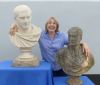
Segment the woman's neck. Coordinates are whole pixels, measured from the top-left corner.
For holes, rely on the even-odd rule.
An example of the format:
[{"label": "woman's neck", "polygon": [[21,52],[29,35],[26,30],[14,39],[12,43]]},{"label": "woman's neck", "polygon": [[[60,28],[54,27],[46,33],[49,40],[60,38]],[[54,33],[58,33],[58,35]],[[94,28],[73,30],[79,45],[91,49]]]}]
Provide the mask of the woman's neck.
[{"label": "woman's neck", "polygon": [[48,34],[50,38],[54,38],[56,33],[54,32],[48,32]]}]

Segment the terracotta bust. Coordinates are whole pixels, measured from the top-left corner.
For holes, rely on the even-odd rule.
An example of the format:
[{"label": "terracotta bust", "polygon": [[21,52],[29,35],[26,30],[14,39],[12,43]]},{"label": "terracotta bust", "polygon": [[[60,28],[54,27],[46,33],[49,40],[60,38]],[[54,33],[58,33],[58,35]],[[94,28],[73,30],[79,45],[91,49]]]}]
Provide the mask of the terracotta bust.
[{"label": "terracotta bust", "polygon": [[73,28],[69,29],[68,34],[69,42],[68,47],[66,47],[62,49],[59,50],[56,55],[57,62],[58,62],[64,71],[65,73],[69,75],[69,80],[66,82],[70,85],[80,85],[83,83],[81,82],[83,81],[79,80],[79,76],[80,76],[84,73],[88,71],[94,64],[94,59],[92,54],[91,54],[88,56],[84,55],[82,51],[82,47],[80,43],[80,42],[82,39],[82,30],[78,27],[71,27]]},{"label": "terracotta bust", "polygon": [[32,51],[32,47],[37,44],[40,37],[41,32],[40,28],[34,25],[33,26],[31,22],[32,16],[32,10],[26,5],[19,5],[15,7],[14,12],[14,24],[16,29],[18,29],[16,33],[15,31],[15,35],[10,35],[10,38],[11,42],[21,50],[21,55],[20,55],[13,60],[13,66],[37,66],[39,63],[39,57],[33,56],[31,52]]}]

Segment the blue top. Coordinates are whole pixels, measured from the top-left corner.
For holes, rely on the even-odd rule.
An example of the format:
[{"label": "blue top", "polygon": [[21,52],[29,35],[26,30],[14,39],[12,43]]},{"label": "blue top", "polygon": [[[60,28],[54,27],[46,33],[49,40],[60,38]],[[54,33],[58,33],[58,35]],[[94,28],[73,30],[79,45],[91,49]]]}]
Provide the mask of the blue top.
[{"label": "blue top", "polygon": [[57,32],[55,37],[54,38],[50,38],[47,32],[43,31],[41,34],[39,42],[41,53],[43,59],[51,64],[53,70],[55,71],[56,70],[60,70],[61,68],[57,63],[55,59],[55,55],[58,50],[64,47],[65,44],[66,46],[68,42],[68,38],[66,34],[65,36],[65,34],[61,32]]}]

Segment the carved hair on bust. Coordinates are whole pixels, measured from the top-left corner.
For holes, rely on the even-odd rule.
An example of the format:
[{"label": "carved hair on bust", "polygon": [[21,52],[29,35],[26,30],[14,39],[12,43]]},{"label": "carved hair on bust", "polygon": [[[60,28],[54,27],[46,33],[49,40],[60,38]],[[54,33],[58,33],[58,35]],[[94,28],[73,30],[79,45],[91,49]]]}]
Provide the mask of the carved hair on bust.
[{"label": "carved hair on bust", "polygon": [[32,13],[31,7],[30,9],[27,5],[19,5],[15,7],[13,13],[15,17],[15,19],[20,12],[25,12],[26,11],[30,13],[31,15]]},{"label": "carved hair on bust", "polygon": [[76,33],[82,36],[83,33],[81,28],[79,27],[70,27],[72,28],[68,30],[68,34],[72,33]]}]

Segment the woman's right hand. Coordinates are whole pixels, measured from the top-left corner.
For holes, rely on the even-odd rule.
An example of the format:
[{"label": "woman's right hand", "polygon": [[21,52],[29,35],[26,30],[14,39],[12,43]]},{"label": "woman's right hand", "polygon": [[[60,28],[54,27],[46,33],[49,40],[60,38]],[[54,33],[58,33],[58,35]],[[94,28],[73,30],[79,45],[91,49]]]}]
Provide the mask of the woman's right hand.
[{"label": "woman's right hand", "polygon": [[12,36],[16,35],[15,34],[15,32],[18,32],[18,29],[16,24],[14,23],[10,26],[10,30],[9,34]]}]

